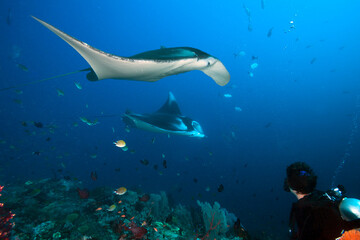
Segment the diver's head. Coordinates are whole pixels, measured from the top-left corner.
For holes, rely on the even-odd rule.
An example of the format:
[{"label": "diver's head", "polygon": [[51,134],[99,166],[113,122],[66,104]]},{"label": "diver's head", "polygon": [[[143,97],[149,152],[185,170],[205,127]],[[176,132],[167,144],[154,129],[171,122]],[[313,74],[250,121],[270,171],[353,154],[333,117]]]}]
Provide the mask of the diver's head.
[{"label": "diver's head", "polygon": [[298,193],[307,194],[311,193],[315,188],[317,183],[317,177],[311,168],[306,163],[302,162],[296,162],[287,167],[287,176],[284,181],[284,190],[288,192],[290,191],[290,188]]}]

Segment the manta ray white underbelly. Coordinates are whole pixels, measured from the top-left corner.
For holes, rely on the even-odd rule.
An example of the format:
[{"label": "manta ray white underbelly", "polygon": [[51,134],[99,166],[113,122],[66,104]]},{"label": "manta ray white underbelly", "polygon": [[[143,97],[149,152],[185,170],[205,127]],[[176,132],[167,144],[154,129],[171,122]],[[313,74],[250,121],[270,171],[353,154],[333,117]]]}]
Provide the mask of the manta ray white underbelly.
[{"label": "manta ray white underbelly", "polygon": [[153,82],[168,76],[188,72],[194,70],[200,70],[213,79],[218,85],[223,86],[229,82],[230,78],[230,74],[220,60],[200,50],[189,47],[163,48],[142,53],[129,57],[123,57],[110,54],[95,48],[65,33],[51,25],[35,17],[32,17],[60,37],[70,45],[90,64],[92,72],[88,76],[89,80],[114,79],[121,79],[142,81]]}]

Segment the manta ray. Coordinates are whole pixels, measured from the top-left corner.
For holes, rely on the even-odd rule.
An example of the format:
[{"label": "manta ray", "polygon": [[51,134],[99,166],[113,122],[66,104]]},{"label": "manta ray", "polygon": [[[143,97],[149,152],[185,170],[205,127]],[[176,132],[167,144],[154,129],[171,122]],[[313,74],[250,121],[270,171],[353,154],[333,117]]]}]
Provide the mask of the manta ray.
[{"label": "manta ray", "polygon": [[149,114],[142,114],[134,113],[127,111],[122,117],[122,119],[127,126],[135,127],[136,128],[153,132],[172,134],[188,136],[201,138],[205,137],[203,130],[199,123],[181,114],[180,109],[172,92],[169,92],[168,98],[164,105],[160,109],[153,113]]},{"label": "manta ray", "polygon": [[220,60],[198,49],[189,47],[183,47],[163,48],[140,53],[130,57],[123,57],[104,52],[89,45],[69,35],[49,24],[33,16],[32,17],[65,41],[75,49],[89,64],[92,68],[84,69],[90,71],[87,75],[87,80],[95,81],[105,79],[121,79],[154,82],[171,75],[179,74],[195,70],[200,70],[213,79],[218,85],[223,86],[229,82],[230,78],[230,74]]}]

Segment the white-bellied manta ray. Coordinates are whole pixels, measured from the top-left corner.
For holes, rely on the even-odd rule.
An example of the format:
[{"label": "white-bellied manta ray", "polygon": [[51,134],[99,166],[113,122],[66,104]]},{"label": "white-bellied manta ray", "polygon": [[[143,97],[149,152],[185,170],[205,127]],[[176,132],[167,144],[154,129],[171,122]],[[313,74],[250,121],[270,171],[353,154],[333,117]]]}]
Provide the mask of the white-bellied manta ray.
[{"label": "white-bellied manta ray", "polygon": [[110,54],[95,48],[65,33],[51,25],[37,18],[32,16],[36,20],[60,37],[70,45],[90,64],[91,68],[87,69],[91,71],[87,76],[88,80],[95,81],[105,79],[121,79],[154,82],[168,76],[188,72],[194,70],[200,70],[213,79],[218,85],[223,86],[229,82],[230,78],[230,74],[220,60],[200,50],[189,47],[184,47],[164,48],[140,53],[130,57],[123,57]]},{"label": "white-bellied manta ray", "polygon": [[188,117],[182,115],[179,107],[173,94],[169,92],[168,98],[164,105],[160,109],[153,113],[149,114],[139,114],[128,111],[122,116],[122,119],[127,126],[136,127],[136,128],[153,132],[172,134],[188,136],[201,138],[205,137],[204,133],[201,126],[198,122],[193,120]]}]

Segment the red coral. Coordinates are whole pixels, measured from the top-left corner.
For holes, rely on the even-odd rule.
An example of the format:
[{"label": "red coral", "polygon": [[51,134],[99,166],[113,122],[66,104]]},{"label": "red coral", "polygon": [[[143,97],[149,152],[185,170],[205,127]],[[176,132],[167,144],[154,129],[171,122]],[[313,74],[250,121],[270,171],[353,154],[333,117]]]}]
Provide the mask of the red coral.
[{"label": "red coral", "polygon": [[[16,215],[14,214],[12,214],[10,210],[6,208],[2,207],[5,205],[2,203],[0,203],[0,240],[10,240],[11,230],[14,224],[9,221]],[[3,187],[4,186],[0,186],[0,192],[2,191]],[[1,193],[0,195],[1,197]]]},{"label": "red coral", "polygon": [[142,227],[137,226],[134,222],[132,222],[129,224],[129,228],[128,228],[133,234],[134,239],[142,239],[147,232],[147,229],[146,229]]},{"label": "red coral", "polygon": [[77,190],[78,194],[81,199],[87,199],[89,196],[89,191],[87,189],[83,189],[77,188]]}]

